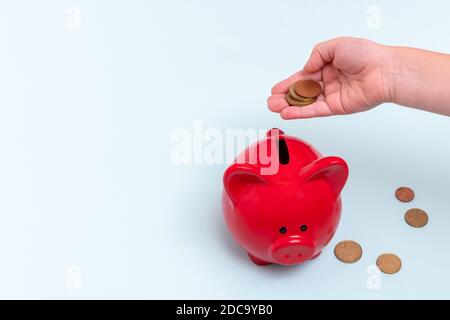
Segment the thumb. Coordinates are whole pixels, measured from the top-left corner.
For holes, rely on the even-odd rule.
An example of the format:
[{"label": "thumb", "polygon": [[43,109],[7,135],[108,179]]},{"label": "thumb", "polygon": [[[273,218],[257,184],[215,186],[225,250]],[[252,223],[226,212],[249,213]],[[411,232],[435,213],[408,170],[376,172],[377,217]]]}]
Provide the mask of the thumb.
[{"label": "thumb", "polygon": [[343,38],[336,38],[331,40],[330,40],[317,44],[313,49],[310,56],[303,69],[306,73],[312,73],[316,72],[320,70],[327,64],[333,62],[335,55],[335,50],[338,44]]}]

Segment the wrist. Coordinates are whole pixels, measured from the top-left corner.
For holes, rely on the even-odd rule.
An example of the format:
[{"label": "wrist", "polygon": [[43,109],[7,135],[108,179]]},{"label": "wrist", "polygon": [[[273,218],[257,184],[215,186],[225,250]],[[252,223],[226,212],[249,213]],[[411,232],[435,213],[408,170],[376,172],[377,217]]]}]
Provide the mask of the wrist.
[{"label": "wrist", "polygon": [[390,102],[402,105],[410,104],[416,101],[420,100],[420,91],[427,76],[427,68],[423,66],[423,62],[427,58],[423,51],[413,48],[403,47],[385,46],[384,51],[386,56],[385,56],[383,61],[386,61],[384,68],[384,76],[387,89],[386,102]]},{"label": "wrist", "polygon": [[403,74],[405,70],[401,66],[402,61],[401,54],[399,48],[391,46],[383,46],[382,51],[382,56],[380,60],[382,63],[381,67],[384,86],[383,91],[383,102],[390,103],[394,103],[397,101],[398,97],[399,84],[404,76]]}]

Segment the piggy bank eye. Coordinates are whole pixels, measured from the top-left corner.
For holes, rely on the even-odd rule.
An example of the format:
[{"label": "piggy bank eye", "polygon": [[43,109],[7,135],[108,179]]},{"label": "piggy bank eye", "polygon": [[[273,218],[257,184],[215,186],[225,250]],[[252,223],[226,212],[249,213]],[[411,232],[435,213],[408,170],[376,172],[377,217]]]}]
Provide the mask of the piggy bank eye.
[{"label": "piggy bank eye", "polygon": [[283,226],[281,227],[280,227],[279,231],[281,234],[285,234],[287,232],[287,228]]},{"label": "piggy bank eye", "polygon": [[303,233],[304,232],[308,229],[307,225],[301,225],[300,229]]}]

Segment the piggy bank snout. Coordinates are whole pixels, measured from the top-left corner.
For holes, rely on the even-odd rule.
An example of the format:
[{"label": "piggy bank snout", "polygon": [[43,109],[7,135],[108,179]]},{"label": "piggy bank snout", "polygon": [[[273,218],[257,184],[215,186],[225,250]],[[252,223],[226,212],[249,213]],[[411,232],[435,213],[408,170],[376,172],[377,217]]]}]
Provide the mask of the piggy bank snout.
[{"label": "piggy bank snout", "polygon": [[315,251],[315,247],[313,242],[307,239],[292,236],[290,237],[284,237],[277,240],[271,245],[270,253],[274,261],[279,264],[288,265],[301,263],[310,259],[311,259]]}]

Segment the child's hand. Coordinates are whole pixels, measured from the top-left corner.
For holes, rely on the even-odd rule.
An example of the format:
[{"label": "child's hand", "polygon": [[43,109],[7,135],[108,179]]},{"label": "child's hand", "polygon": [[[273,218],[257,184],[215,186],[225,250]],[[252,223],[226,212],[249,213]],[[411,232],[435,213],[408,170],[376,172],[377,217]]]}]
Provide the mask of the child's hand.
[{"label": "child's hand", "polygon": [[[292,119],[355,113],[370,109],[384,102],[391,101],[392,95],[392,85],[387,71],[392,69],[389,65],[391,60],[389,48],[367,40],[351,38],[337,38],[319,44],[315,46],[310,57],[303,70],[282,81],[273,87],[272,94],[268,100],[269,109],[274,112],[279,112],[284,119]],[[284,98],[291,84],[300,79],[311,79],[321,82],[323,88],[323,92],[315,103],[304,107],[291,107]]]}]

